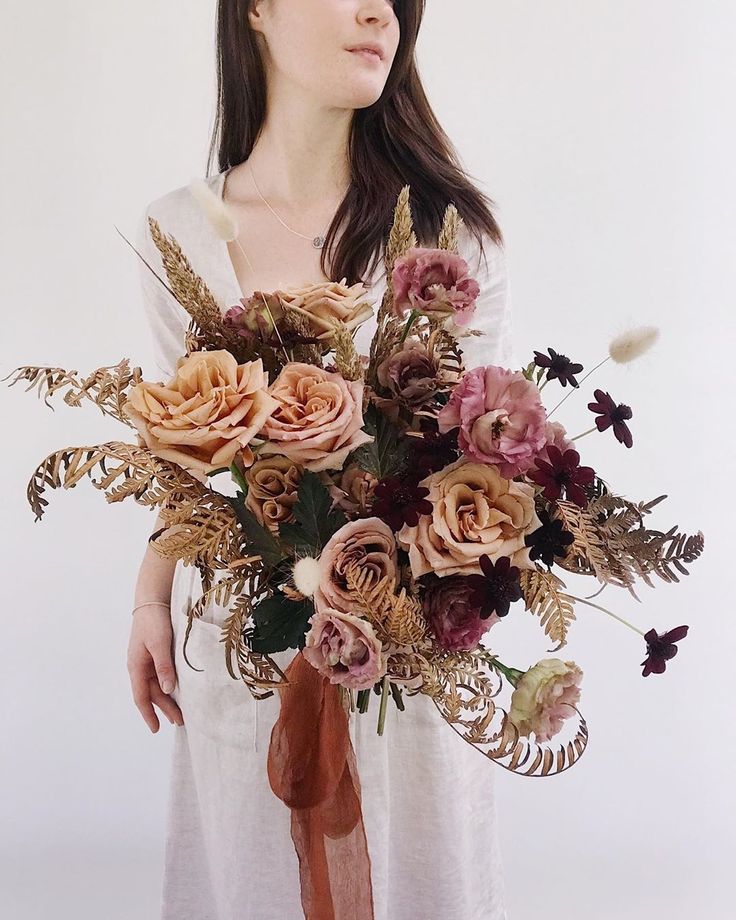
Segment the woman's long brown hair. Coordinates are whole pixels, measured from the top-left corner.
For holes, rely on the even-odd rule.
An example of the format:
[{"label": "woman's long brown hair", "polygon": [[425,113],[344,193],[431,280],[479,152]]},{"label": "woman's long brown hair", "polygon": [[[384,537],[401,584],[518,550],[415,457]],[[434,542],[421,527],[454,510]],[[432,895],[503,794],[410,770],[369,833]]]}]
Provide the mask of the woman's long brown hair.
[{"label": "woman's long brown hair", "polygon": [[[419,76],[415,58],[416,41],[425,10],[425,0],[396,0],[395,11],[402,31],[399,46],[382,95],[372,106],[355,110],[348,144],[352,181],[329,229],[320,264],[326,277],[348,279],[348,285],[372,276],[382,244],[391,227],[396,200],[403,185],[409,185],[413,222],[419,245],[433,245],[440,230],[446,206],[452,202],[483,250],[483,233],[502,246],[503,235],[491,211],[496,203],[473,185],[461,167],[456,149],[432,112]],[[208,158],[208,174],[216,151],[220,172],[247,160],[266,116],[266,77],[254,31],[249,27],[248,14],[251,0],[218,0],[217,25],[217,108]]]}]

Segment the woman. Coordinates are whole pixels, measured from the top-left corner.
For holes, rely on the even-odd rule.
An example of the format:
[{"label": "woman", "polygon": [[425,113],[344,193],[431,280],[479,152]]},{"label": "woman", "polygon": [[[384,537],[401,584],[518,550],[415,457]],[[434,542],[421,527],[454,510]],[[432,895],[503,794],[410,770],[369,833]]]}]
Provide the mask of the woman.
[{"label": "woman", "polygon": [[[146,230],[149,214],[176,238],[224,311],[246,294],[319,279],[363,280],[378,304],[385,285],[380,252],[401,186],[409,183],[415,228],[421,246],[435,243],[446,204],[453,200],[464,220],[459,247],[482,287],[473,325],[487,334],[463,340],[466,364],[512,363],[511,321],[502,237],[486,198],[469,182],[427,102],[415,66],[415,43],[425,7],[421,0],[220,0],[218,15],[219,106],[211,154],[219,140],[219,172],[206,180],[238,216],[242,249],[217,238],[187,187],[177,188],[148,205],[141,225],[140,246],[150,264],[163,273],[160,257]],[[195,671],[182,658],[186,607],[200,591],[196,569],[172,565],[148,549],[139,572],[129,650],[129,668],[135,702],[153,733],[159,728],[155,705],[175,724],[162,917],[166,920],[300,920],[299,866],[290,835],[290,811],[271,791],[265,769],[270,733],[279,711],[279,694],[256,703],[245,686],[227,675],[219,626],[228,611],[214,605],[194,624],[186,651]],[[495,767],[445,724],[426,695],[407,698],[405,713],[390,705],[384,736],[376,735],[376,703],[365,716],[352,715],[350,729],[358,764],[371,866],[376,920],[497,920],[506,917],[494,800]],[[158,373],[168,378],[183,351],[189,316],[143,268],[144,303],[152,327]],[[359,352],[367,353],[376,319],[363,324],[356,337]],[[284,670],[294,650],[273,656]]]}]

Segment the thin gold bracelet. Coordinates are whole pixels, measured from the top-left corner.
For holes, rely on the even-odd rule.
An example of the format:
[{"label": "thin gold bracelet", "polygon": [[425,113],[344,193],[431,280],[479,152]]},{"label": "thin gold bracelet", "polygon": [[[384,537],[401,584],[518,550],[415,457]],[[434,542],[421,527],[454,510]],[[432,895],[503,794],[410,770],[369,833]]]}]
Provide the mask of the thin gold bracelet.
[{"label": "thin gold bracelet", "polygon": [[170,604],[165,602],[146,602],[135,606],[132,611],[131,616],[139,609],[149,606],[160,606],[165,608],[170,609]]}]

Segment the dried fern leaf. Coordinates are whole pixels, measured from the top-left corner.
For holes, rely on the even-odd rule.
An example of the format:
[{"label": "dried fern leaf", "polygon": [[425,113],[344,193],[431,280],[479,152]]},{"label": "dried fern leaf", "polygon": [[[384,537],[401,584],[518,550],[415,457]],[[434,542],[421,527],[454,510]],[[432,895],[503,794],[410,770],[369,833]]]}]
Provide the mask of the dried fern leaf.
[{"label": "dried fern leaf", "polygon": [[130,427],[134,427],[129,419],[123,414],[122,409],[127,401],[127,391],[131,384],[136,385],[141,379],[141,369],[137,367],[130,369],[129,360],[125,357],[118,364],[99,368],[83,379],[79,379],[76,370],[69,371],[59,368],[40,366],[25,366],[17,368],[1,380],[5,381],[13,375],[10,387],[22,380],[30,381],[26,391],[36,387],[39,399],[43,394],[45,404],[53,410],[49,398],[61,390],[68,390],[63,396],[65,404],[77,408],[85,398],[97,405],[104,415],[108,415]]},{"label": "dried fern leaf", "polygon": [[571,622],[576,619],[573,603],[565,596],[561,596],[560,590],[566,587],[564,582],[554,573],[536,569],[522,569],[520,576],[520,582],[526,609],[539,617],[546,635],[559,644],[549,652],[556,652],[566,644],[568,632]]}]

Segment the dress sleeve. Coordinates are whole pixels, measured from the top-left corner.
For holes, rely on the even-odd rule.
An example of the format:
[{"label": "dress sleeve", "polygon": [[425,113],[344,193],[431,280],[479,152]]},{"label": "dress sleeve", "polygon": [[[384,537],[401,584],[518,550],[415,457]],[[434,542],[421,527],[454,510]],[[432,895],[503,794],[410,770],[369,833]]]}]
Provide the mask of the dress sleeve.
[{"label": "dress sleeve", "polygon": [[485,333],[480,336],[463,336],[458,340],[464,354],[465,369],[471,369],[480,365],[496,364],[516,370],[518,365],[513,337],[512,307],[505,249],[486,234],[483,235],[484,255],[477,241],[464,226],[458,250],[468,263],[470,275],[478,281],[480,289],[475,312],[469,326]]},{"label": "dress sleeve", "polygon": [[[168,380],[174,375],[178,358],[185,354],[185,337],[190,318],[186,311],[158,280],[141,260],[137,259],[145,313],[151,337],[157,376],[162,375],[162,379]],[[138,223],[136,241],[136,247],[150,265],[165,282],[166,274],[160,254],[151,236],[148,221],[151,210],[150,204],[145,210]]]}]

